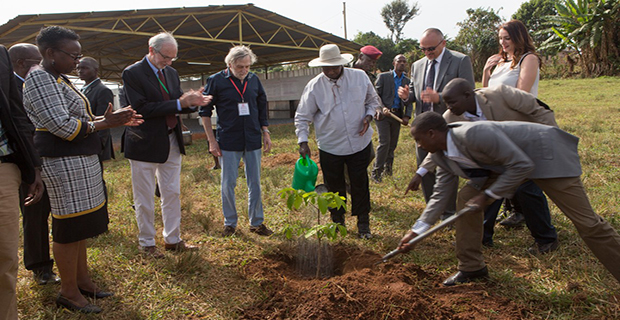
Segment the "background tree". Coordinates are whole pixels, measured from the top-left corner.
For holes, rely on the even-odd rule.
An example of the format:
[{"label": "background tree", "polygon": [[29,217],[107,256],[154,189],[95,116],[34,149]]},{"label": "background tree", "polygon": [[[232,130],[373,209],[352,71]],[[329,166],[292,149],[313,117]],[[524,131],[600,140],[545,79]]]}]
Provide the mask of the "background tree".
[{"label": "background tree", "polygon": [[583,76],[592,76],[620,74],[620,56],[619,52],[620,38],[620,0],[558,0],[556,4],[557,16],[546,16],[547,24],[552,27],[544,31],[552,31],[553,35],[542,44],[541,49],[549,48],[559,50],[568,49],[578,54]]},{"label": "background tree", "polygon": [[[512,19],[520,20],[525,25],[533,39],[535,45],[538,49],[543,42],[547,40],[553,33],[549,31],[547,27],[544,26],[546,16],[552,16],[557,14],[554,3],[554,0],[530,0],[529,2],[524,2],[518,10],[512,15]],[[547,56],[557,54],[556,50],[549,49],[543,52],[538,50],[539,54]]]},{"label": "background tree", "polygon": [[395,0],[385,5],[381,11],[381,15],[386,26],[391,32],[391,40],[395,43],[399,43],[401,40],[401,32],[407,22],[408,22],[418,15],[419,11],[418,3],[414,2],[410,8],[406,0]]},{"label": "background tree", "polygon": [[474,9],[470,8],[465,11],[469,17],[465,20],[457,23],[460,29],[455,39],[450,44],[452,45],[451,49],[457,49],[470,57],[472,61],[474,76],[477,82],[481,79],[484,66],[488,57],[499,52],[498,34],[498,27],[502,24],[502,19],[498,14],[500,7],[497,12],[490,8],[480,8]]}]

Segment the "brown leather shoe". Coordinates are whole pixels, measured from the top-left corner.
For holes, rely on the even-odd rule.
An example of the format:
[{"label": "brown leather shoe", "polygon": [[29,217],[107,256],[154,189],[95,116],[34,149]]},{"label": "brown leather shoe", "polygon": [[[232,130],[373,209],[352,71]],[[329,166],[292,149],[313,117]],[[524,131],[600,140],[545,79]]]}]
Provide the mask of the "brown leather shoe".
[{"label": "brown leather shoe", "polygon": [[180,252],[189,251],[193,251],[198,250],[198,247],[193,245],[186,244],[184,241],[181,241],[175,244],[165,244],[165,250],[172,251]]},{"label": "brown leather shoe", "polygon": [[250,229],[250,232],[257,234],[261,236],[269,236],[273,234],[273,231],[271,230],[263,224],[258,225],[260,226],[252,226],[248,229]]},{"label": "brown leather shoe", "polygon": [[156,246],[141,246],[140,248],[143,254],[154,258],[159,259],[164,257],[164,254],[159,251]]}]

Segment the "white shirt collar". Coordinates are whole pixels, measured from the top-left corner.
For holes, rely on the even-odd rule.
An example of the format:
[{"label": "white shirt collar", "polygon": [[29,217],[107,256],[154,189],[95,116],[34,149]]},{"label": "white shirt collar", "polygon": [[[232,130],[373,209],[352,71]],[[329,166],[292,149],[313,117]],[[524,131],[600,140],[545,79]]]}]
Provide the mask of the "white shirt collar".
[{"label": "white shirt collar", "polygon": [[25,79],[23,78],[15,72],[14,71],[14,75],[19,78],[22,82],[25,82]]},{"label": "white shirt collar", "polygon": [[476,105],[476,113],[475,115],[465,111],[463,115],[471,121],[486,121],[487,119],[485,115],[483,113],[477,100],[478,99],[475,99]]}]

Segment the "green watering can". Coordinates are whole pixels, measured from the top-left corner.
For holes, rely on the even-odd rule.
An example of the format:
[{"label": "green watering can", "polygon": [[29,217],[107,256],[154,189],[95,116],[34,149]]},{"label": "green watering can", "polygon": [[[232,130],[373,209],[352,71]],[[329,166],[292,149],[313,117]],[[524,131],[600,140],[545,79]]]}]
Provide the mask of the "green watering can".
[{"label": "green watering can", "polygon": [[296,162],[292,185],[293,188],[299,190],[301,189],[307,192],[314,191],[318,173],[318,166],[312,159],[300,156],[300,159]]}]

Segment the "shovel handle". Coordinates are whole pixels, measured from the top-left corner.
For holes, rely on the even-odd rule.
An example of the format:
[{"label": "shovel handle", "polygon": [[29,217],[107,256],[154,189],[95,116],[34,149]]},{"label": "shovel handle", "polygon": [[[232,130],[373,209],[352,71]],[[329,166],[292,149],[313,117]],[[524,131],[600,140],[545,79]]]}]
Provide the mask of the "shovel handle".
[{"label": "shovel handle", "polygon": [[[432,228],[410,240],[407,244],[410,245],[416,244],[436,232],[451,224],[456,220],[466,214],[477,210],[479,206],[467,206],[458,212],[450,217],[444,220],[440,223]],[[386,262],[390,259],[402,252],[403,251],[397,248],[387,254],[382,258],[382,262]]]}]

